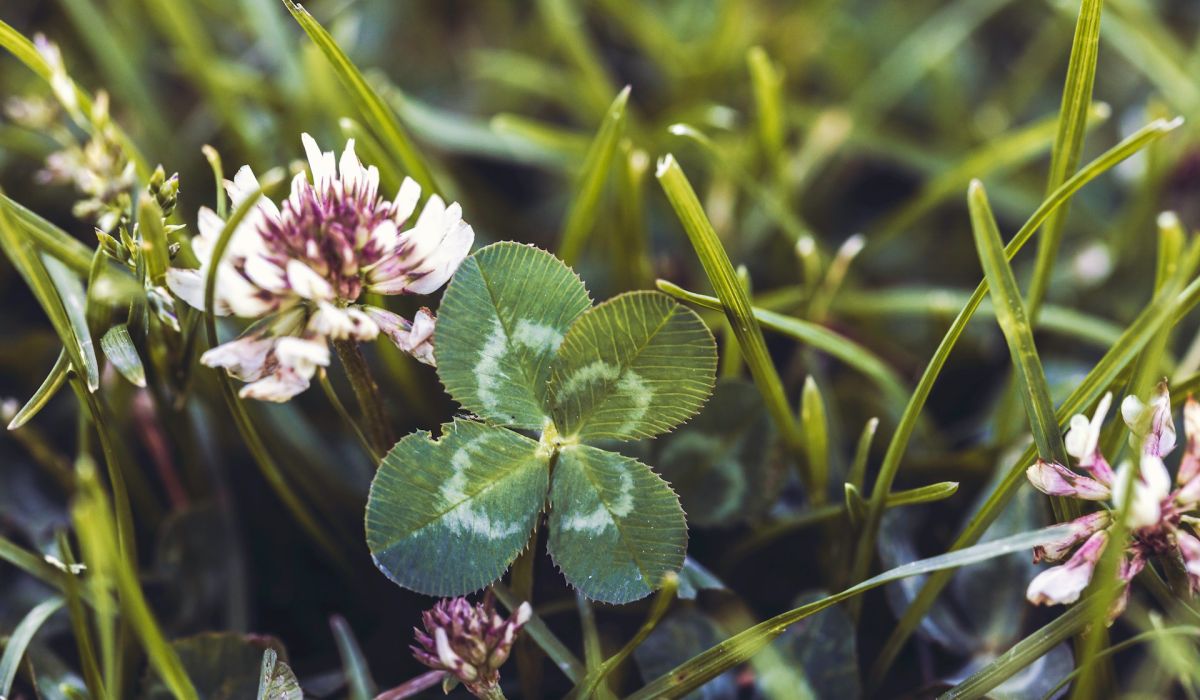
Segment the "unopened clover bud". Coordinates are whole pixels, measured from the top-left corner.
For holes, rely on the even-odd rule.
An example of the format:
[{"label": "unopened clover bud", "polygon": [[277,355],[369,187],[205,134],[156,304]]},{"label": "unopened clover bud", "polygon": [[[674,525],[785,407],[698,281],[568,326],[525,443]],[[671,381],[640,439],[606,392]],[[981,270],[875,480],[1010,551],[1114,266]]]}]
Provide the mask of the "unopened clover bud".
[{"label": "unopened clover bud", "polygon": [[174,173],[168,179],[161,164],[156,167],[149,180],[147,190],[155,199],[163,213],[164,217],[169,216],[173,211],[176,205],[179,191],[179,181],[178,174]]},{"label": "unopened clover bud", "polygon": [[532,614],[528,603],[522,604],[507,621],[494,612],[490,598],[481,604],[472,605],[464,597],[441,601],[422,615],[425,630],[415,629],[416,644],[411,647],[415,658],[429,667],[446,672],[449,678],[455,678],[476,697],[494,698],[499,688],[499,669],[508,658],[519,631]]}]

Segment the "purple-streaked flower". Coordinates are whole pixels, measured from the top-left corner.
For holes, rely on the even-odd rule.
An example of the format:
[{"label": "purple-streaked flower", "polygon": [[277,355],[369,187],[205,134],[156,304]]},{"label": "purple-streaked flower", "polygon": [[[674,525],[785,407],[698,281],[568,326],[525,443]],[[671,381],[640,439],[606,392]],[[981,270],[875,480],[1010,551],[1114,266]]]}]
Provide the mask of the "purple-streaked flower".
[{"label": "purple-streaked flower", "polygon": [[1065,604],[1075,602],[1089,583],[1096,565],[1107,541],[1108,535],[1106,531],[1093,533],[1065,564],[1049,568],[1038,574],[1030,583],[1027,590],[1027,599],[1036,604]]},{"label": "purple-streaked flower", "polygon": [[[414,180],[406,179],[393,200],[379,196],[379,172],[375,166],[364,167],[355,154],[353,140],[349,140],[339,160],[330,152],[322,152],[306,133],[302,137],[312,179],[300,172],[292,181],[290,196],[279,206],[261,194],[232,235],[216,271],[213,313],[263,319],[244,339],[253,341],[232,349],[213,348],[201,358],[205,365],[225,367],[234,377],[257,376],[257,388],[243,387],[242,396],[283,402],[306,388],[317,367],[328,364],[328,354],[273,347],[288,337],[323,346],[328,340],[370,341],[383,331],[397,346],[427,364],[433,364],[432,343],[433,316],[425,309],[411,322],[388,311],[360,304],[360,298],[366,291],[386,295],[432,293],[445,284],[468,253],[474,236],[457,203],[447,205],[435,193],[414,218],[421,192]],[[193,248],[202,265],[199,269],[171,269],[167,278],[172,291],[195,308],[204,308],[204,283],[212,263],[213,250],[226,222],[210,209],[201,208]],[[242,167],[225,187],[235,208],[260,191],[260,184],[249,167]]]},{"label": "purple-streaked flower", "polygon": [[463,684],[466,689],[478,697],[494,697],[499,687],[499,670],[509,656],[517,636],[533,612],[528,603],[522,603],[507,620],[496,613],[489,596],[483,603],[472,605],[465,597],[441,600],[431,609],[422,614],[424,630],[414,629],[416,643],[411,648],[416,659],[430,668],[443,671]]},{"label": "purple-streaked flower", "polygon": [[1057,562],[1065,558],[1077,545],[1097,532],[1108,527],[1111,521],[1107,511],[1101,510],[1075,519],[1070,522],[1071,528],[1069,534],[1053,542],[1035,547],[1034,552],[1034,563],[1042,561]]},{"label": "purple-streaked flower", "polygon": [[1089,477],[1083,476],[1060,464],[1039,459],[1036,463],[1028,468],[1026,473],[1029,480],[1037,489],[1049,495],[1076,498],[1095,501],[1107,500],[1111,494],[1109,486]]},{"label": "purple-streaked flower", "polygon": [[1118,578],[1125,584],[1109,610],[1110,621],[1123,611],[1129,595],[1128,583],[1144,568],[1148,559],[1157,556],[1181,558],[1187,569],[1192,592],[1200,591],[1200,540],[1185,528],[1200,522],[1188,515],[1200,505],[1200,404],[1189,398],[1184,410],[1185,452],[1174,482],[1163,460],[1176,446],[1176,434],[1166,382],[1160,383],[1148,403],[1131,396],[1122,401],[1122,416],[1131,430],[1131,444],[1140,451],[1136,460],[1125,461],[1113,472],[1099,447],[1100,433],[1112,396],[1104,396],[1091,420],[1081,415],[1073,416],[1065,441],[1068,453],[1090,477],[1064,466],[1039,460],[1026,473],[1033,486],[1050,495],[1105,502],[1106,508],[1073,520],[1070,532],[1059,540],[1034,549],[1034,561],[1059,561],[1076,551],[1065,564],[1042,571],[1030,584],[1026,597],[1035,604],[1074,603],[1090,580],[1116,513],[1123,511],[1131,540],[1121,556]]}]

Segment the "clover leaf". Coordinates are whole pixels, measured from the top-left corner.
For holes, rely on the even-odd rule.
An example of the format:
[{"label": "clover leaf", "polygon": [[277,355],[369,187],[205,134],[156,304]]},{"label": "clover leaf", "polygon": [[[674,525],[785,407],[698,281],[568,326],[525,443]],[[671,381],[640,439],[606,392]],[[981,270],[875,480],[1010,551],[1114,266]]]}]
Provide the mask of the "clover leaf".
[{"label": "clover leaf", "polygon": [[377,566],[398,585],[433,596],[463,595],[497,581],[527,543],[544,510],[549,509],[548,551],[569,582],[589,598],[616,604],[636,600],[650,594],[666,575],[683,567],[688,531],[678,496],[649,466],[588,442],[648,438],[670,431],[698,413],[715,383],[716,353],[714,338],[695,313],[658,292],[630,292],[593,307],[582,281],[556,257],[531,246],[507,242],[485,247],[466,260],[445,292],[439,311],[435,343],[438,374],[450,396],[479,419],[458,419],[444,426],[438,440],[422,431],[401,439],[384,458],[372,485],[366,516],[367,541]]}]

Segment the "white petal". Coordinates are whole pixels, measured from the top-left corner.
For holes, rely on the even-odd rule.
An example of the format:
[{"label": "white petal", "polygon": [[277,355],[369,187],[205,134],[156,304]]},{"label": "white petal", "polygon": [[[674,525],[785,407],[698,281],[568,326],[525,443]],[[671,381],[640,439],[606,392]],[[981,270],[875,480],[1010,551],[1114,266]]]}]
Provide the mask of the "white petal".
[{"label": "white petal", "polygon": [[198,225],[197,229],[200,236],[214,240],[218,238],[224,227],[225,221],[218,216],[212,209],[203,206],[198,210],[197,221]]},{"label": "white petal", "polygon": [[403,222],[409,218],[415,210],[421,194],[421,187],[416,181],[409,177],[405,177],[393,202],[394,215],[397,221]]},{"label": "white petal", "polygon": [[1077,414],[1072,417],[1064,440],[1067,452],[1070,456],[1080,459],[1090,456],[1095,444],[1092,439],[1091,423],[1085,415]]},{"label": "white petal", "polygon": [[218,270],[216,282],[217,286],[216,295],[220,303],[227,304],[233,314],[246,318],[258,318],[278,307],[278,300],[273,298],[264,298],[262,291],[229,265],[223,263]]},{"label": "white petal", "polygon": [[288,282],[296,294],[304,298],[312,300],[328,300],[334,297],[333,289],[329,283],[308,266],[298,260],[293,259],[288,262],[286,271]]},{"label": "white petal", "polygon": [[294,372],[283,371],[275,373],[255,382],[243,386],[239,393],[240,398],[275,402],[279,403],[288,401],[293,397],[307,389],[309,385],[309,379],[298,375]]},{"label": "white petal", "polygon": [[1145,407],[1139,398],[1130,394],[1122,401],[1121,408],[1121,414],[1128,427],[1136,430],[1138,421]]},{"label": "white petal", "polygon": [[308,161],[314,184],[318,184],[331,181],[336,177],[334,157],[332,152],[322,152],[312,137],[306,133],[302,133],[301,138]]},{"label": "white petal", "polygon": [[[194,308],[204,310],[204,293],[205,279],[200,270],[175,268],[169,268],[167,272],[167,286],[175,295]],[[222,309],[218,306],[217,315],[228,315],[228,308]]]},{"label": "white petal", "polygon": [[365,177],[364,169],[354,150],[355,145],[353,137],[347,141],[339,163],[339,174],[344,187],[348,189],[355,189]]},{"label": "white petal", "polygon": [[1084,567],[1071,567],[1065,564],[1052,567],[1038,574],[1030,583],[1027,589],[1027,599],[1034,604],[1066,604],[1076,602],[1091,579],[1092,570]]},{"label": "white petal", "polygon": [[205,352],[199,360],[206,366],[225,369],[233,376],[244,381],[254,381],[264,377],[267,358],[275,343],[273,339],[250,336],[237,339],[220,345]]},{"label": "white petal", "polygon": [[416,294],[428,294],[438,289],[450,279],[468,253],[474,240],[474,235],[472,227],[460,221],[455,229],[447,234],[440,246],[426,261],[424,267],[433,269],[427,274],[409,285],[409,292]]},{"label": "white petal", "polygon": [[289,336],[278,339],[275,348],[275,354],[281,366],[288,367],[304,378],[310,378],[315,372],[317,366],[328,366],[330,362],[330,353],[327,345],[323,339],[309,339]]},{"label": "white petal", "polygon": [[381,253],[383,257],[388,257],[395,249],[399,241],[399,232],[395,222],[389,218],[377,225],[370,234],[370,240],[374,242],[377,250]]},{"label": "white petal", "polygon": [[365,342],[373,340],[378,336],[380,329],[376,322],[359,308],[351,306],[345,310],[346,315],[351,321],[353,325],[352,336],[355,340]]},{"label": "white petal", "polygon": [[272,293],[279,294],[286,292],[288,287],[285,273],[277,264],[259,255],[253,255],[245,259],[244,268],[246,276],[257,286]]},{"label": "white petal", "polygon": [[1161,458],[1147,455],[1142,457],[1140,465],[1142,478],[1150,493],[1156,496],[1159,501],[1168,496],[1171,488],[1171,477]]},{"label": "white petal", "polygon": [[308,330],[318,335],[328,337],[335,340],[343,340],[349,338],[354,334],[355,326],[353,319],[342,309],[325,302],[321,302],[317,311],[313,314],[308,323]]}]

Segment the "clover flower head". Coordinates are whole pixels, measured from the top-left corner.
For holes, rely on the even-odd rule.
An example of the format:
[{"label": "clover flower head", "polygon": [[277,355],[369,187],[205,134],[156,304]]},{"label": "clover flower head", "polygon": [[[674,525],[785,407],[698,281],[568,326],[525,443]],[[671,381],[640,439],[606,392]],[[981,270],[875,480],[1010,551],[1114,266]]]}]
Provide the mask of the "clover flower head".
[{"label": "clover flower head", "polygon": [[[302,138],[311,177],[301,172],[292,179],[290,195],[279,206],[260,193],[259,181],[247,166],[224,184],[234,207],[257,195],[257,200],[231,236],[224,255],[217,264],[213,313],[264,320],[240,339],[208,351],[201,359],[205,365],[225,368],[232,375],[250,383],[241,390],[241,396],[283,402],[307,388],[317,367],[328,365],[327,341],[371,341],[381,333],[422,362],[433,364],[432,341],[434,318],[425,308],[411,322],[396,314],[359,302],[365,291],[384,295],[432,293],[446,283],[468,253],[475,236],[457,203],[447,205],[437,194],[431,195],[414,218],[422,189],[407,177],[392,200],[379,195],[379,170],[359,162],[351,139],[338,159],[332,151],[324,153],[307,133]],[[193,248],[202,265],[199,269],[170,269],[167,282],[174,293],[194,307],[204,309],[204,282],[213,262],[213,250],[226,223],[212,209],[201,208]]]},{"label": "clover flower head", "polygon": [[1133,461],[1125,461],[1114,471],[1099,449],[1100,431],[1113,398],[1105,395],[1091,418],[1078,414],[1071,419],[1065,441],[1068,454],[1077,460],[1078,470],[1041,459],[1027,470],[1027,477],[1034,487],[1046,494],[1104,503],[1104,508],[1071,521],[1069,532],[1057,541],[1034,548],[1034,561],[1067,562],[1042,571],[1030,582],[1026,597],[1034,604],[1063,604],[1075,602],[1092,577],[1099,557],[1108,541],[1114,514],[1124,511],[1132,540],[1123,554],[1117,577],[1125,584],[1109,612],[1110,621],[1122,612],[1129,595],[1129,583],[1144,567],[1148,558],[1155,556],[1181,557],[1186,567],[1192,592],[1200,591],[1200,540],[1184,526],[1196,522],[1187,515],[1200,507],[1200,404],[1189,397],[1183,412],[1186,447],[1174,483],[1163,459],[1175,449],[1177,438],[1167,383],[1161,382],[1147,402],[1130,395],[1121,404],[1121,415],[1131,431],[1131,443],[1139,452],[1136,474]]},{"label": "clover flower head", "polygon": [[411,648],[416,659],[431,668],[443,671],[463,684],[465,688],[478,697],[491,697],[499,685],[499,670],[511,653],[512,647],[521,629],[531,616],[532,610],[528,603],[522,603],[507,620],[497,614],[489,596],[483,603],[472,605],[465,597],[441,600],[431,609],[422,614],[424,630],[414,629],[416,643]]}]

